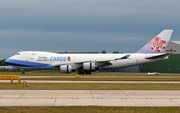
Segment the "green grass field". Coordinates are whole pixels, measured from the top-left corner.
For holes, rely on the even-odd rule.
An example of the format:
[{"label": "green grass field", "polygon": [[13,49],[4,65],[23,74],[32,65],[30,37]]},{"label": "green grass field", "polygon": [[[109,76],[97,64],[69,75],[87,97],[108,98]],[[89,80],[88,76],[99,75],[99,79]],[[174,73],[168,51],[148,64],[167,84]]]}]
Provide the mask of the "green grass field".
[{"label": "green grass field", "polygon": [[[173,75],[149,75],[145,74],[121,73],[93,73],[92,75],[80,75],[80,79],[76,79],[76,77],[77,73],[66,74],[62,74],[58,72],[60,71],[29,71],[31,72],[26,72],[26,74],[25,75],[23,74],[22,76],[21,72],[0,72],[0,75],[19,75],[23,77],[23,76],[56,76],[58,77],[48,78],[21,78],[21,80],[53,80],[70,81],[180,81],[180,75],[177,74]],[[71,76],[71,78],[67,78],[70,76]],[[92,77],[93,75],[94,77],[93,79]],[[57,78],[60,77],[62,78]],[[82,78],[85,77],[87,78]],[[90,77],[88,76],[92,76]]]},{"label": "green grass field", "polygon": [[143,77],[141,78],[142,77],[134,78],[135,77],[131,78],[127,77],[119,78],[100,78],[102,77],[96,78],[81,78],[81,77],[78,79],[75,78],[77,77],[72,78],[68,78],[64,77],[65,78],[21,78],[21,80],[52,80],[67,81],[180,81],[180,78],[172,77],[174,78],[145,78]]},{"label": "green grass field", "polygon": [[[146,83],[97,83],[27,83],[27,87],[22,87],[22,85],[14,84],[11,85],[10,82],[8,83],[0,83],[0,88],[1,90],[10,89],[23,89],[42,90],[48,89],[53,90],[102,90],[180,90],[180,84],[170,83],[152,83],[154,84]],[[80,79],[76,79],[76,77],[77,73],[65,74],[60,74],[59,71],[51,71],[47,70],[49,71],[34,71],[26,72],[26,74],[25,75],[21,75],[21,72],[0,72],[0,75],[12,75],[29,76],[58,76],[54,78],[21,78],[21,80],[49,80],[68,81],[180,81],[180,75],[176,74],[177,75],[161,75],[149,76],[145,74],[131,74],[123,73],[93,73],[90,78],[89,75],[84,75],[80,75]],[[71,79],[66,77],[71,76]],[[96,78],[92,78],[93,75]],[[61,76],[61,78],[57,77]],[[86,78],[82,78],[85,77],[86,76]]]},{"label": "green grass field", "polygon": [[180,84],[172,83],[152,83],[154,84],[148,83],[108,83],[110,84],[106,83],[27,83],[27,86],[29,87],[23,87],[23,84],[16,84],[4,83],[0,83],[0,90],[13,90],[17,89],[22,90],[180,90]]},{"label": "green grass field", "polygon": [[[28,76],[76,76],[77,74],[78,73],[74,72],[70,74],[60,73],[59,71],[55,70],[44,70],[40,71],[32,71],[24,72],[27,74],[21,74],[21,72],[0,72],[0,75],[13,75]],[[147,73],[140,73],[142,74],[138,73],[101,73],[95,72],[93,73],[91,74],[93,75],[87,75],[89,74],[85,75],[85,74],[79,76],[148,76]],[[163,75],[164,74],[160,75],[149,75],[152,76],[172,76],[171,74],[167,75],[169,74]],[[180,76],[180,74],[173,74],[173,76]]]},{"label": "green grass field", "polygon": [[47,107],[0,107],[0,113],[179,113],[180,111],[180,107],[105,107],[87,106],[88,107],[82,106],[76,106],[58,107],[51,107],[45,106]]}]

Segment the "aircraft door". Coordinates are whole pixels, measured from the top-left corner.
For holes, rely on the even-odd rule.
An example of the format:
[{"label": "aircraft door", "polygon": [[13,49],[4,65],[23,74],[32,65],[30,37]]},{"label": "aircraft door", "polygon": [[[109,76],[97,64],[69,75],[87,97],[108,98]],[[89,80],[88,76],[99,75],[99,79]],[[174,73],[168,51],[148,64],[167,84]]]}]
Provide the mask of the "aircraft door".
[{"label": "aircraft door", "polygon": [[35,61],[36,57],[36,54],[35,53],[31,53],[29,59],[30,63],[31,62]]}]

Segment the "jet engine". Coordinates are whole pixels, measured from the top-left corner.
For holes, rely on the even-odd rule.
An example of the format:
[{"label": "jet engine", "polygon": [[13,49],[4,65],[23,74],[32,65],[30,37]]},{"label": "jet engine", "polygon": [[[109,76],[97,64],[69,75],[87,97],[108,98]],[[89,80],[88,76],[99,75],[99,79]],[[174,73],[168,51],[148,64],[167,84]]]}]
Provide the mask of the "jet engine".
[{"label": "jet engine", "polygon": [[63,73],[71,73],[72,71],[72,66],[68,65],[61,65],[60,68],[60,72]]},{"label": "jet engine", "polygon": [[91,70],[89,71],[94,70],[95,70],[95,63],[94,63],[86,62],[88,63],[83,63],[83,69],[86,70]]}]

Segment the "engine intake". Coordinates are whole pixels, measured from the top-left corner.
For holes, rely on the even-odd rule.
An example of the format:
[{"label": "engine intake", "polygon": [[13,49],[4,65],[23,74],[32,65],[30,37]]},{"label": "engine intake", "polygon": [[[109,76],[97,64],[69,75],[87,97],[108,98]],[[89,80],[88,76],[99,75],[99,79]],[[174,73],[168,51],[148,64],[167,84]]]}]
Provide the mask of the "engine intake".
[{"label": "engine intake", "polygon": [[87,63],[83,63],[83,69],[86,70],[95,70],[95,63],[91,63],[89,62]]},{"label": "engine intake", "polygon": [[60,72],[63,73],[71,73],[72,71],[72,66],[68,65],[61,65],[60,68]]}]

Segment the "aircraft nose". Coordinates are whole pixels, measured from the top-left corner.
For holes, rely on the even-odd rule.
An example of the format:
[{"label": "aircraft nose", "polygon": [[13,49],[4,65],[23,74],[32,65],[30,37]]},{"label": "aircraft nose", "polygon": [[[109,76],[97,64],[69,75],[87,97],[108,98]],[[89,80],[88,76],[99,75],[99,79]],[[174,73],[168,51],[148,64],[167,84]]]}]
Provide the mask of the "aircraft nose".
[{"label": "aircraft nose", "polygon": [[10,59],[6,59],[5,62],[6,64],[10,64]]}]

